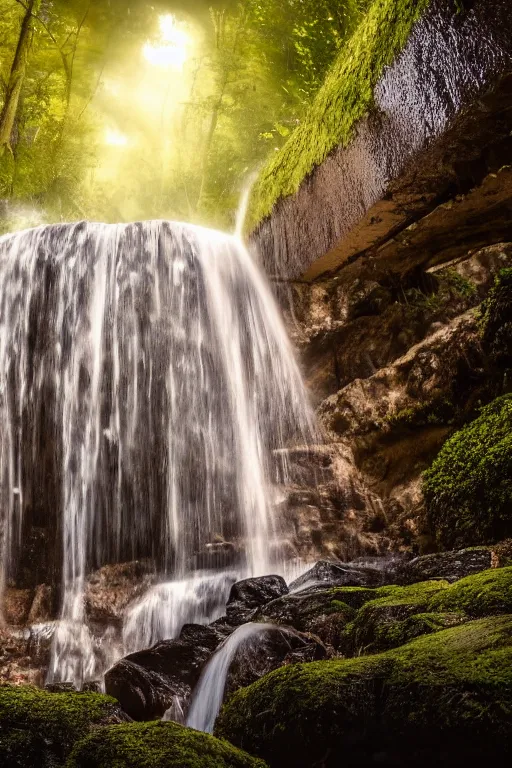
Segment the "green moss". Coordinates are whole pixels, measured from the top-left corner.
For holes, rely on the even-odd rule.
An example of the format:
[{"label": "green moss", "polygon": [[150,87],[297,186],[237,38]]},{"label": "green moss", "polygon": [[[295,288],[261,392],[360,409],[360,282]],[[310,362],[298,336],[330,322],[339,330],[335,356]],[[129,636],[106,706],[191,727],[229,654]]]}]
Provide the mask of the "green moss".
[{"label": "green moss", "polygon": [[355,125],[370,112],[374,104],[374,89],[386,66],[390,65],[406,44],[413,25],[427,7],[429,0],[374,0],[359,26],[340,54],[315,98],[303,122],[294,132],[281,151],[275,155],[262,172],[253,193],[248,225],[251,230],[271,212],[278,200],[296,193],[301,183],[327,156],[338,145],[347,146],[353,136]]},{"label": "green moss", "polygon": [[67,764],[67,768],[265,768],[263,761],[249,756],[229,744],[206,734],[189,729],[174,723],[136,723],[103,728],[77,744]]},{"label": "green moss", "polygon": [[119,711],[117,702],[113,698],[91,693],[58,693],[54,694],[30,687],[0,686],[0,753],[3,757],[2,767],[35,765],[42,766],[61,765],[75,742],[85,736],[95,726],[112,722]]},{"label": "green moss", "polygon": [[447,589],[433,595],[429,602],[429,609],[433,611],[463,611],[473,617],[480,617],[505,613],[512,613],[512,566],[498,569],[492,569],[464,578],[452,585]]},{"label": "green moss", "polygon": [[481,306],[481,325],[483,345],[494,364],[507,368],[512,367],[512,267],[500,271],[488,296]]},{"label": "green moss", "polygon": [[478,620],[417,639],[402,647],[377,655],[354,659],[319,662],[280,669],[234,695],[224,708],[217,722],[217,732],[242,747],[267,759],[270,766],[292,765],[297,768],[321,764],[329,754],[329,765],[343,764],[348,754],[352,765],[372,764],[375,757],[391,750],[397,764],[407,764],[415,758],[438,758],[441,753],[447,762],[456,756],[458,765],[467,750],[468,758],[506,754],[511,745],[510,719],[512,714],[512,616]]},{"label": "green moss", "polygon": [[[348,625],[341,640],[340,649],[347,655],[356,655],[383,650],[400,645],[421,634],[419,622],[410,622],[411,617],[421,613],[428,608],[432,596],[448,588],[448,581],[428,581],[403,587],[397,586],[380,588],[374,591],[374,599],[367,602],[359,610],[353,622]],[[434,631],[429,626],[426,631]]]},{"label": "green moss", "polygon": [[452,436],[445,444],[429,470],[424,473],[423,487],[427,511],[427,520],[440,545],[447,548],[455,548],[484,542],[491,543],[503,539],[512,534],[512,395],[504,395],[482,410],[480,417]]}]

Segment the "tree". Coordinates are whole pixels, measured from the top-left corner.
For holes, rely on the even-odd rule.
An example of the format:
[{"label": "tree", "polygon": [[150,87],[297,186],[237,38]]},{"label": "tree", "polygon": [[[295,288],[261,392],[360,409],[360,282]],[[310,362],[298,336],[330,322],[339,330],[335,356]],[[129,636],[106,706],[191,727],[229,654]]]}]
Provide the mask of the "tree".
[{"label": "tree", "polygon": [[17,114],[22,90],[25,79],[32,39],[35,16],[38,12],[41,0],[27,0],[27,5],[22,4],[25,9],[19,35],[6,89],[3,106],[0,115],[0,154],[7,149],[11,150],[11,137]]}]

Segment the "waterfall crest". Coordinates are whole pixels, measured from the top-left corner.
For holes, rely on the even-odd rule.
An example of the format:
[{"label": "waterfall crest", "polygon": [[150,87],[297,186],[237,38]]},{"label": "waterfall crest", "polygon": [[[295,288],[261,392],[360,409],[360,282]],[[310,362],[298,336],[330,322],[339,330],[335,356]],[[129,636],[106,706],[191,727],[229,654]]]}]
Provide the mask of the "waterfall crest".
[{"label": "waterfall crest", "polygon": [[[256,575],[270,571],[279,538],[279,522],[272,508],[272,485],[285,469],[274,467],[273,452],[293,441],[306,444],[315,430],[304,389],[279,312],[263,276],[237,238],[189,225],[156,221],[126,225],[83,223],[44,227],[0,238],[0,466],[1,564],[0,585],[23,582],[28,557],[36,559],[46,581],[61,585],[60,620],[55,636],[50,679],[79,682],[96,677],[98,670],[84,607],[84,589],[88,572],[105,564],[149,558],[163,581],[186,581],[203,569],[226,570],[226,557],[239,574]],[[163,632],[180,629],[165,620]]]}]

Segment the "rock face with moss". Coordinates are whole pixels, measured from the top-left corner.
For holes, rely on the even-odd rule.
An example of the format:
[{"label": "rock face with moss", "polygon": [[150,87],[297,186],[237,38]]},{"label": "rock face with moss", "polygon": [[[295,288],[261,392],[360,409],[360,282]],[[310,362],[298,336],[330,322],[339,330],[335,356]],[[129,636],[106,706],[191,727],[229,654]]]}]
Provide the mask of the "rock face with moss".
[{"label": "rock face with moss", "polygon": [[[365,18],[341,53],[312,105],[308,115],[261,174],[254,192],[249,227],[269,272],[284,278],[313,277],[333,271],[348,259],[380,246],[391,236],[429,213],[448,196],[455,182],[463,192],[482,180],[497,158],[481,148],[508,142],[502,109],[508,99],[507,88],[501,81],[511,71],[512,29],[507,0],[478,0],[466,3],[455,0],[374,0]],[[485,114],[479,109],[483,99]],[[453,237],[449,224],[445,231]]]},{"label": "rock face with moss", "polygon": [[341,764],[350,766],[430,764],[442,761],[461,766],[475,760],[492,759],[495,764],[504,765],[512,745],[510,725],[512,706],[512,617],[505,616],[476,620],[423,637],[385,653],[352,659],[329,661],[281,669],[234,695],[222,712],[217,724],[217,734],[265,758],[271,766],[293,765],[297,768],[310,768],[316,764],[331,768]]}]

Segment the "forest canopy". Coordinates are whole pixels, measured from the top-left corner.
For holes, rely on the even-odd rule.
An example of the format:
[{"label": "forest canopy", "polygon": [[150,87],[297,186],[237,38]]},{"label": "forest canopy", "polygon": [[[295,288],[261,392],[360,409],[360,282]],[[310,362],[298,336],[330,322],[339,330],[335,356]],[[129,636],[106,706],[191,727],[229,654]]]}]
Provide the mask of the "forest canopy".
[{"label": "forest canopy", "polygon": [[0,233],[42,223],[86,219],[111,222],[155,218],[185,220],[223,228],[232,228],[240,192],[252,173],[279,148],[301,120],[341,46],[358,23],[367,3],[354,0],[79,0],[0,0]]}]

